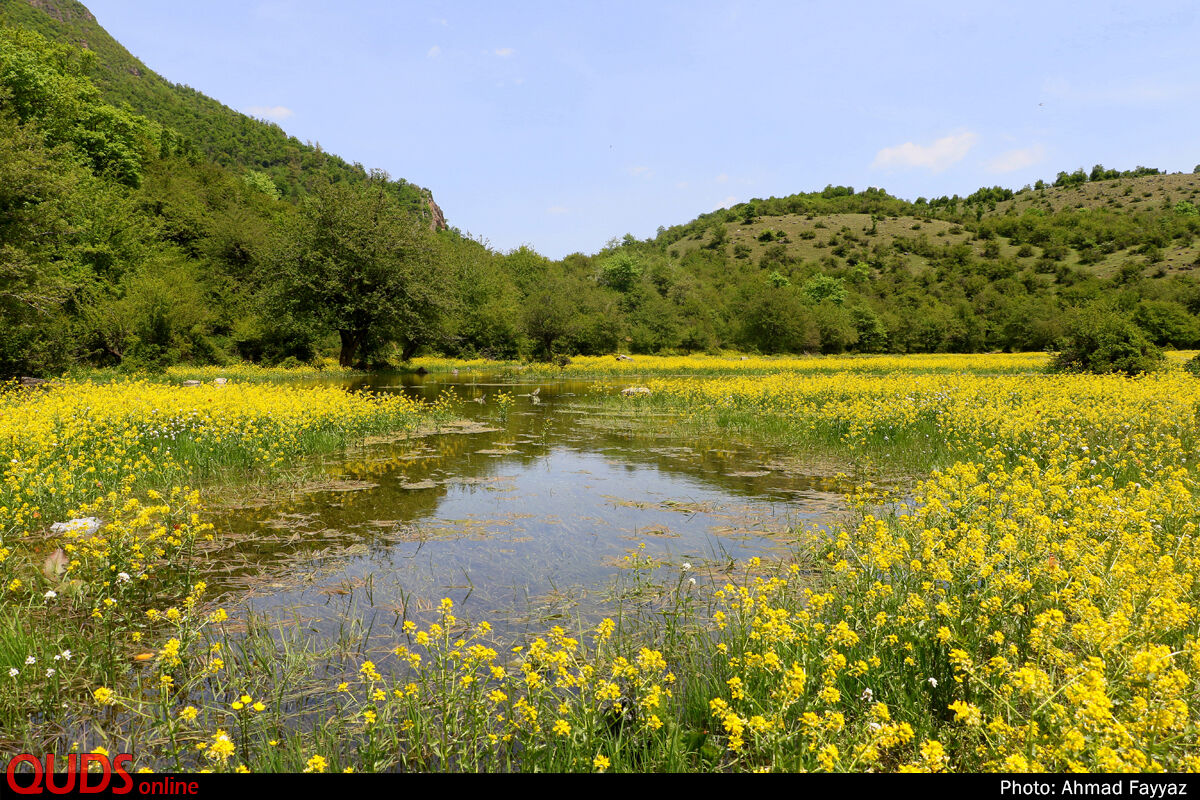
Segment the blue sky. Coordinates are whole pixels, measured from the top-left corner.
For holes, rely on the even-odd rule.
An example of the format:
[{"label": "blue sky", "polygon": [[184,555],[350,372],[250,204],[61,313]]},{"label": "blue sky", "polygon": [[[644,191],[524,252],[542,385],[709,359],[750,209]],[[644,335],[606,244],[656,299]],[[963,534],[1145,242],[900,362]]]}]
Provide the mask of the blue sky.
[{"label": "blue sky", "polygon": [[1144,165],[1189,172],[1200,160],[1200,17],[1193,2],[754,2],[394,2],[387,0],[83,0],[106,29],[152,69],[339,155],[430,188],[452,224],[504,251],[526,243],[549,257],[596,250],[627,231],[640,238],[725,204],[840,185],[880,186],[901,197],[967,194],[982,185],[1021,186],[1064,169]]}]

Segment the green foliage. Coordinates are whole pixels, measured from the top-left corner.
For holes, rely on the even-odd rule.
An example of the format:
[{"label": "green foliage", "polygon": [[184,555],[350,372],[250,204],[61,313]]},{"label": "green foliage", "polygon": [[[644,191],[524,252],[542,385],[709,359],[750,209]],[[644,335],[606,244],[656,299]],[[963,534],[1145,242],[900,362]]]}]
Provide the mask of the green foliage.
[{"label": "green foliage", "polygon": [[91,53],[69,46],[55,44],[32,32],[0,27],[0,108],[9,111],[22,123],[35,123],[45,134],[48,145],[70,145],[97,174],[108,176],[121,183],[134,186],[139,182],[143,164],[160,139],[161,130],[146,119],[109,105],[85,75],[91,64]]},{"label": "green foliage", "polygon": [[1165,358],[1161,350],[1147,339],[1141,330],[1131,321],[1110,310],[1097,307],[1090,307],[1074,315],[1051,363],[1050,369],[1055,371],[1138,374],[1155,370],[1163,365]]},{"label": "green foliage", "polygon": [[1170,300],[1157,300],[1143,299],[1138,305],[1134,313],[1133,319],[1147,337],[1156,345],[1183,348],[1190,348],[1200,341],[1200,321],[1181,304]]},{"label": "green foliage", "polygon": [[[19,1],[0,4],[0,24],[36,33],[74,53],[61,57],[63,71],[90,78],[106,103],[164,132],[149,144],[163,157],[171,154],[201,156],[237,173],[254,169],[269,175],[286,199],[294,201],[324,182],[364,182],[369,178],[366,169],[323,151],[319,144],[305,143],[287,135],[276,123],[250,118],[185,85],[172,83],[153,72],[113,39],[76,0],[54,0],[53,15],[44,10],[45,4]],[[412,215],[427,221],[431,220],[428,191],[399,179],[388,188]],[[118,127],[129,120],[113,120]],[[76,45],[87,42],[86,51]]]},{"label": "green foliage", "polygon": [[609,287],[623,293],[629,292],[642,275],[642,268],[638,260],[632,253],[623,249],[605,259],[601,264],[598,280],[600,285]]},{"label": "green foliage", "polygon": [[[829,185],[820,191],[754,200],[665,228],[645,242],[627,233],[593,256],[576,253],[554,262],[526,246],[501,254],[453,229],[433,232],[429,194],[288,138],[277,125],[245,117],[189,88],[164,82],[111,39],[75,0],[54,0],[55,17],[24,1],[0,5],[0,49],[0,375],[48,373],[75,363],[152,368],[177,361],[216,362],[238,357],[269,363],[302,362],[336,351],[344,362],[366,364],[428,348],[456,355],[555,358],[574,354],[743,348],[769,352],[906,352],[1046,349],[1064,337],[1075,310],[1106,302],[1152,344],[1185,348],[1199,343],[1200,282],[1188,274],[1200,232],[1195,201],[1178,199],[1182,181],[1146,168],[1060,173],[1059,189],[1040,182],[1017,193],[999,186],[909,203],[879,189]],[[1074,186],[1116,177],[1129,185],[1076,192]]]},{"label": "green foliage", "polygon": [[408,214],[388,189],[389,178],[379,172],[366,184],[335,184],[320,188],[303,203],[300,213],[279,230],[271,260],[273,305],[294,317],[310,317],[339,335],[341,342],[339,361],[344,367],[369,362],[372,356],[384,355],[388,344],[400,344],[405,361],[421,346],[442,341],[444,319],[454,300],[441,288],[448,282],[434,251],[433,236]]},{"label": "green foliage", "polygon": [[857,340],[858,350],[865,353],[876,353],[883,352],[887,349],[888,341],[888,331],[882,319],[872,310],[865,306],[854,306],[848,309],[850,321],[854,328]]},{"label": "green foliage", "polygon": [[717,250],[721,249],[728,240],[728,233],[724,224],[716,223],[711,226],[711,237],[705,246],[710,249]]},{"label": "green foliage", "polygon": [[816,304],[827,302],[833,305],[840,305],[844,303],[848,295],[844,280],[840,278],[831,277],[823,274],[818,274],[806,281],[801,290],[810,303]]},{"label": "green foliage", "polygon": [[279,199],[281,194],[277,186],[268,174],[257,170],[249,170],[243,177],[244,183],[249,187],[264,194],[273,199]]},{"label": "green foliage", "polygon": [[743,315],[743,341],[751,348],[764,353],[794,352],[815,352],[821,345],[820,333],[811,311],[794,287],[779,287],[768,284],[753,292],[747,300]]}]

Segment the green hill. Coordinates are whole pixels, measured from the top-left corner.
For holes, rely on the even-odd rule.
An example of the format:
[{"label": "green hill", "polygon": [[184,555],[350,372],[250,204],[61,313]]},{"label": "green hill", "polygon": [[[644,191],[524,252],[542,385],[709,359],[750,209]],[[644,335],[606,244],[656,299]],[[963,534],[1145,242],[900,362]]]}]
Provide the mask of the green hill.
[{"label": "green hill", "polygon": [[751,200],[660,231],[643,243],[630,237],[598,255],[601,260],[618,256],[643,262],[632,270],[641,274],[652,261],[661,288],[666,274],[675,274],[706,297],[702,304],[716,324],[710,331],[718,340],[770,352],[797,349],[831,352],[884,349],[893,351],[1043,349],[1056,343],[1071,310],[1100,303],[1139,319],[1159,344],[1189,348],[1200,340],[1200,285],[1193,273],[1200,264],[1200,173],[1167,175],[1141,168],[1122,173],[1098,166],[1091,172],[1060,173],[1055,185],[1018,190],[987,186],[969,195],[904,201],[881,190],[830,186],[819,192]]},{"label": "green hill", "polygon": [[[193,146],[216,163],[239,172],[254,170],[268,174],[286,199],[301,196],[319,181],[362,181],[366,176],[365,169],[287,135],[278,125],[246,116],[183,84],[171,83],[144,65],[104,30],[90,11],[78,0],[5,0],[0,8],[0,24],[37,32],[49,40],[86,49],[96,55],[96,65],[90,76],[106,101],[118,107],[127,106],[132,111],[162,125],[183,137],[185,146]],[[394,191],[406,206],[425,216],[431,223],[442,218],[429,191],[400,179],[395,181]]]},{"label": "green hill", "polygon": [[[761,214],[756,211],[747,223],[744,209],[756,207],[753,203],[738,205],[725,214],[729,248],[755,263],[781,242],[790,257],[804,261],[831,263],[830,256],[843,261],[847,251],[862,251],[855,243],[868,243],[867,255],[904,251],[913,270],[929,261],[917,253],[929,247],[912,244],[922,239],[935,245],[967,245],[976,257],[984,258],[988,240],[977,237],[977,230],[1013,230],[994,219],[1030,214],[1057,215],[1061,212],[1093,212],[1088,219],[1104,218],[1102,228],[1154,228],[1162,211],[1169,215],[1179,202],[1200,206],[1200,174],[1171,174],[1092,182],[1076,187],[1021,191],[985,210],[979,219],[974,219],[976,204],[961,203],[965,214],[932,215],[913,205],[898,213],[899,205],[891,213]],[[1061,228],[1070,252],[1056,260],[1106,278],[1116,273],[1129,256],[1128,247],[1143,243],[1142,234],[1132,231],[1130,244],[1120,248],[1102,242],[1073,247],[1070,231],[1079,227],[1064,213],[1048,222],[1048,228]],[[1169,273],[1190,271],[1200,266],[1200,239],[1173,238],[1162,246],[1156,268]],[[1035,246],[1021,255],[1021,244],[1004,235],[998,237],[1000,258],[1042,258],[1046,247]],[[681,254],[703,247],[705,225],[692,224],[687,235],[670,248]]]}]

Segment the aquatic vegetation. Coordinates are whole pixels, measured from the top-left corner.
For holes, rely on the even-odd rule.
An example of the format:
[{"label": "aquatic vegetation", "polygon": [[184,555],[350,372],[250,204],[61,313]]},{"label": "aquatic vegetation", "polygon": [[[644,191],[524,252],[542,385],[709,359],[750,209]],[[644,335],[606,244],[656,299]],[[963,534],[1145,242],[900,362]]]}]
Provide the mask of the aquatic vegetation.
[{"label": "aquatic vegetation", "polygon": [[[390,652],[362,653],[345,644],[320,653],[247,619],[240,630],[187,571],[211,531],[190,490],[136,495],[139,472],[168,479],[144,449],[169,446],[140,427],[149,407],[87,385],[39,395],[4,396],[1,445],[9,447],[0,569],[6,608],[21,611],[0,627],[5,739],[28,737],[28,712],[53,713],[65,699],[80,719],[108,733],[80,745],[109,747],[135,739],[137,766],[227,770],[581,770],[1172,771],[1200,769],[1200,579],[1200,497],[1195,476],[1200,383],[1181,369],[1141,377],[1048,374],[1032,369],[992,375],[987,356],[946,356],[965,365],[943,375],[923,372],[928,363],[890,374],[792,369],[771,375],[651,376],[649,397],[623,398],[611,387],[611,404],[666,409],[719,428],[768,419],[773,434],[865,457],[919,450],[931,471],[909,498],[880,505],[870,485],[853,495],[854,516],[834,526],[802,533],[790,560],[753,560],[719,571],[660,563],[635,546],[623,560],[629,587],[601,624],[578,632],[564,625],[519,642],[498,642],[487,623],[461,619],[449,598],[397,625]],[[411,405],[386,410],[381,399],[315,394],[297,403],[311,415],[323,408],[359,436],[393,412],[393,425],[422,412]],[[266,450],[265,466],[302,450],[278,427],[279,450],[266,446],[274,413],[251,422],[220,403],[208,427]],[[33,544],[60,492],[72,513],[104,520],[55,534],[67,562],[36,563],[48,546]],[[133,384],[187,420],[198,400],[243,387],[172,388]],[[90,627],[88,640],[36,631],[26,623],[61,605]],[[93,437],[83,450],[61,449],[61,430],[126,430],[138,437]],[[302,391],[262,386],[260,405],[297,424],[286,399]],[[88,472],[97,454],[111,454],[111,464]],[[19,465],[40,457],[32,473]]]},{"label": "aquatic vegetation", "polygon": [[[559,377],[677,375],[766,375],[784,373],[830,374],[842,372],[885,376],[897,373],[938,374],[969,373],[986,374],[1040,373],[1050,364],[1050,355],[1042,352],[975,354],[929,353],[904,355],[782,356],[754,356],[735,353],[716,355],[699,354],[680,356],[641,355],[619,359],[612,355],[596,356],[573,356],[566,365],[541,362],[493,361],[485,359],[459,359],[435,357],[416,358],[411,363],[435,374],[454,370],[479,372],[502,370],[517,376]],[[1168,363],[1181,365],[1194,355],[1196,351],[1167,351]]]},{"label": "aquatic vegetation", "polygon": [[564,366],[543,362],[495,362],[482,359],[462,360],[439,358],[417,358],[412,362],[431,371],[507,369],[523,375],[580,377],[587,376],[650,375],[756,375],[789,372],[813,373],[856,372],[871,374],[886,374],[892,372],[1016,372],[1042,370],[1049,361],[1046,353],[1023,353],[978,355],[944,354],[818,356],[745,356],[736,353],[727,355],[650,356],[641,355],[619,359],[613,356],[573,356]]},{"label": "aquatic vegetation", "polygon": [[319,376],[345,376],[354,374],[354,370],[340,366],[335,358],[322,358],[310,364],[298,364],[290,366],[267,366],[246,362],[241,362],[225,365],[175,365],[167,368],[163,373],[171,379],[185,380],[192,379],[206,381],[223,378],[230,380],[245,381],[260,381]]},{"label": "aquatic vegetation", "polygon": [[0,394],[0,534],[18,536],[100,496],[148,485],[162,490],[178,484],[219,478],[223,473],[268,473],[289,464],[302,455],[378,432],[415,428],[423,406],[401,395],[379,396],[347,392],[339,388],[229,384],[180,387],[141,380],[108,384],[67,383],[45,392],[12,391]]},{"label": "aquatic vegetation", "polygon": [[[336,448],[375,432],[411,429],[425,418],[446,416],[445,404],[424,405],[401,396],[372,396],[335,389],[233,384],[184,387],[141,381],[110,383],[64,383],[46,391],[11,390],[0,392],[0,596],[7,627],[0,629],[0,662],[13,680],[0,688],[3,724],[20,726],[30,708],[49,709],[85,675],[114,678],[128,671],[128,659],[152,640],[157,615],[188,630],[171,638],[176,644],[167,661],[195,632],[202,585],[192,581],[198,544],[215,536],[211,525],[201,519],[204,509],[199,487],[248,480],[273,480],[297,466],[301,458]],[[28,669],[64,649],[78,656],[70,663],[39,670]],[[9,729],[6,741],[19,740],[19,731]],[[51,524],[74,518],[77,524]]]}]

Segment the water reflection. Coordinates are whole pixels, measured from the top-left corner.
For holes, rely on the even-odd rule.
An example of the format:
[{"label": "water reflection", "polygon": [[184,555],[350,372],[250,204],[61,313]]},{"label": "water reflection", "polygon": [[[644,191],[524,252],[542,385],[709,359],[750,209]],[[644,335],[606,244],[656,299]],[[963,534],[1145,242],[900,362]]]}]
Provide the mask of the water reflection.
[{"label": "water reflection", "polygon": [[[307,490],[228,511],[217,520],[227,550],[216,561],[227,566],[209,577],[214,587],[237,594],[252,609],[281,619],[299,613],[313,630],[326,633],[343,624],[349,606],[387,629],[406,617],[418,618],[442,597],[451,597],[471,621],[487,619],[500,631],[536,627],[559,616],[597,613],[623,554],[645,542],[644,552],[671,564],[725,564],[786,547],[793,527],[826,521],[844,509],[840,495],[850,486],[787,460],[788,453],[688,435],[673,417],[644,411],[618,415],[595,401],[596,392],[617,392],[627,381],[548,381],[506,384],[484,375],[458,377],[379,375],[352,382],[349,388],[362,391],[405,392],[430,399],[448,390],[464,401],[459,412],[471,422],[420,438],[376,438],[331,464],[324,479]],[[494,400],[500,390],[518,396],[507,412]]]}]

